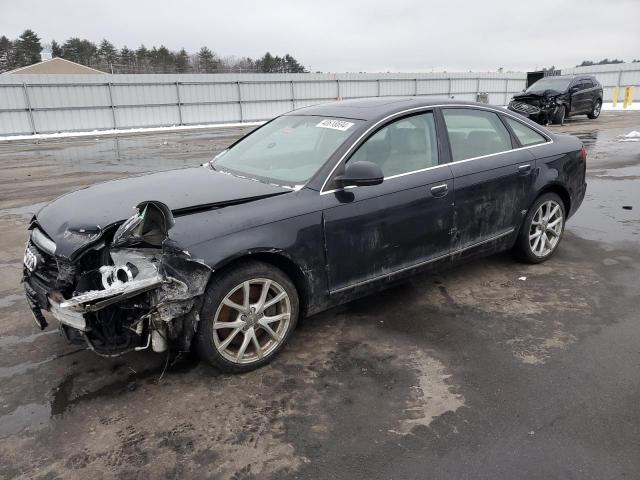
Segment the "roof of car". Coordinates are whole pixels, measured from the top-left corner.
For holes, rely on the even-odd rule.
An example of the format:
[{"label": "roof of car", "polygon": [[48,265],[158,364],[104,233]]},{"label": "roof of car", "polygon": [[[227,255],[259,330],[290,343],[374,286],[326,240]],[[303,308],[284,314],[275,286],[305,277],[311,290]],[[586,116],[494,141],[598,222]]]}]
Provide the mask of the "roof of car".
[{"label": "roof of car", "polygon": [[356,119],[368,121],[413,108],[451,104],[490,107],[490,105],[479,103],[439,97],[373,97],[366,98],[337,101],[301,108],[287,113],[287,115],[309,115]]},{"label": "roof of car", "polygon": [[595,79],[595,76],[591,74],[569,74],[565,75],[553,75],[542,78],[555,78],[574,79],[585,79],[583,78]]}]

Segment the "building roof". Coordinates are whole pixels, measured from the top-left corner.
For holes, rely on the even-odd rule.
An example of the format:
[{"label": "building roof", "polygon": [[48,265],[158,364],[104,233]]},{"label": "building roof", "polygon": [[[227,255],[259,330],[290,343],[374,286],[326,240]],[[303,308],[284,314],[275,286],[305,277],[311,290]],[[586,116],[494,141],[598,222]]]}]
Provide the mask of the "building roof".
[{"label": "building roof", "polygon": [[93,75],[106,73],[62,58],[57,57],[7,72],[4,74],[91,74]]}]

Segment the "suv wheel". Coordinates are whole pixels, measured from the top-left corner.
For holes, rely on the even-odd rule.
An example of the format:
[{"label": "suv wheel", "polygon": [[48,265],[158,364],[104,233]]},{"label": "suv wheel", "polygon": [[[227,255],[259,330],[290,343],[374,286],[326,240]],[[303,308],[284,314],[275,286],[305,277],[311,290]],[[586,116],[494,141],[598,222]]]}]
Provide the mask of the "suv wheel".
[{"label": "suv wheel", "polygon": [[258,368],[269,362],[281,351],[296,326],[299,310],[299,302],[296,288],[288,277],[279,269],[269,264],[255,261],[247,261],[213,278],[205,293],[205,299],[200,316],[200,323],[196,338],[196,349],[201,358],[220,370],[229,373],[242,373]]},{"label": "suv wheel", "polygon": [[561,198],[553,193],[547,193],[539,197],[534,203],[526,216],[514,248],[520,258],[530,263],[542,263],[552,256],[560,242],[564,229],[564,223],[566,216],[564,204]]},{"label": "suv wheel", "polygon": [[594,104],[591,112],[587,114],[588,118],[591,119],[595,119],[599,117],[601,110],[602,105],[602,101],[598,99]]},{"label": "suv wheel", "polygon": [[566,106],[562,105],[558,107],[558,108],[552,119],[552,123],[556,125],[563,125],[566,113]]}]

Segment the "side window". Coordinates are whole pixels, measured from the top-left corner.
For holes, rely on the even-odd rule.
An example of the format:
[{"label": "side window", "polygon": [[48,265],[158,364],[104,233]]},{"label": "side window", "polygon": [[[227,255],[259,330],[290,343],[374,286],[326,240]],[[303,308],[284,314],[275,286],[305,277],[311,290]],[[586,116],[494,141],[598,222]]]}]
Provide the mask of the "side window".
[{"label": "side window", "polygon": [[429,112],[400,119],[389,124],[379,130],[363,143],[348,161],[369,161],[379,165],[385,177],[388,177],[419,170],[438,165],[437,143],[433,113]]},{"label": "side window", "polygon": [[590,79],[584,79],[583,82],[583,88],[586,89],[593,88],[594,86],[593,81]]},{"label": "side window", "polygon": [[444,109],[443,113],[448,133],[453,162],[470,158],[502,152],[512,149],[510,134],[496,113],[475,109]]},{"label": "side window", "polygon": [[547,142],[546,138],[531,128],[516,120],[510,117],[505,117],[504,118],[513,131],[515,135],[520,142],[522,146],[528,146]]}]

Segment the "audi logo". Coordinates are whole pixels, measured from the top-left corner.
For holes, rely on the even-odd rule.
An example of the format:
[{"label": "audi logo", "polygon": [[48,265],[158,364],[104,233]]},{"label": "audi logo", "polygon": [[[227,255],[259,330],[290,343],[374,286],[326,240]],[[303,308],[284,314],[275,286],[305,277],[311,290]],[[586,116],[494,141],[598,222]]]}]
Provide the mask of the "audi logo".
[{"label": "audi logo", "polygon": [[38,262],[37,256],[27,247],[24,255],[23,262],[25,266],[29,271],[29,272],[33,272],[36,269]]}]

